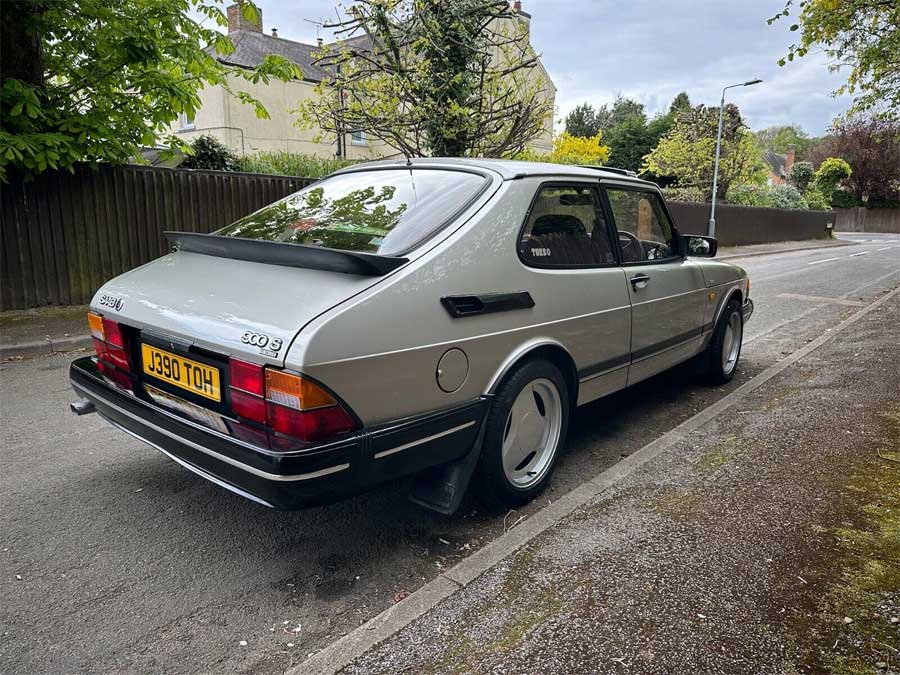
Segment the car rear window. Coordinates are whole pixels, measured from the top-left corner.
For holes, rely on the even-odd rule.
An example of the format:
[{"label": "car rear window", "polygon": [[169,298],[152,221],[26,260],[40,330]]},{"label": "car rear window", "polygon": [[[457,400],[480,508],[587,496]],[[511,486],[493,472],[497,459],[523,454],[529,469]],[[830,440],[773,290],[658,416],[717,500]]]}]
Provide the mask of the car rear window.
[{"label": "car rear window", "polygon": [[434,169],[390,169],[354,172],[329,177],[261,210],[249,215],[218,231],[217,235],[324,247],[343,250],[392,255],[404,252],[442,228],[481,191],[488,178],[475,173]]}]

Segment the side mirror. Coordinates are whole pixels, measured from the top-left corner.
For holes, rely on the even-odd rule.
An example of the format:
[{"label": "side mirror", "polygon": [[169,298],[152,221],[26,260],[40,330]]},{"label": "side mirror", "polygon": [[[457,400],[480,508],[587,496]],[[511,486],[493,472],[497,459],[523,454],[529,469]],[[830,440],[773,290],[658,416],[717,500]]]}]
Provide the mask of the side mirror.
[{"label": "side mirror", "polygon": [[685,235],[683,238],[687,255],[697,257],[706,257],[710,258],[715,257],[717,250],[717,240],[711,237],[696,235]]}]

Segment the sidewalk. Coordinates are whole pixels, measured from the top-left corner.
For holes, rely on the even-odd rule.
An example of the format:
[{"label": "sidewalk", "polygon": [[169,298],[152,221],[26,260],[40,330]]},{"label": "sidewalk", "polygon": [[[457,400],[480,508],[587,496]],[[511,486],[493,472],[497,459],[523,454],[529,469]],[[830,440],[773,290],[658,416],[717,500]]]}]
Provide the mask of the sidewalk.
[{"label": "sidewalk", "polygon": [[64,307],[47,307],[28,310],[0,312],[0,358],[13,358],[37,356],[62,351],[69,351],[90,347],[91,341],[87,326],[86,314],[89,308],[85,306],[68,306]]},{"label": "sidewalk", "polygon": [[[28,310],[0,312],[0,359],[25,358],[91,347],[85,316],[88,309],[85,305],[68,307],[47,307]],[[851,242],[828,240],[813,240],[740,247],[727,247],[719,249],[717,259],[725,259],[837,246],[855,245]]]},{"label": "sidewalk", "polygon": [[[900,296],[894,294],[829,339],[823,337],[786,367],[720,414],[710,418],[622,480],[492,566],[486,573],[446,593],[443,601],[348,665],[341,673],[721,673],[900,673],[900,342]],[[356,632],[380,631],[375,619]]]},{"label": "sidewalk", "polygon": [[766,244],[726,247],[719,248],[715,258],[720,260],[732,258],[746,257],[826,248],[858,245],[854,242],[829,239],[824,240],[790,241]]}]

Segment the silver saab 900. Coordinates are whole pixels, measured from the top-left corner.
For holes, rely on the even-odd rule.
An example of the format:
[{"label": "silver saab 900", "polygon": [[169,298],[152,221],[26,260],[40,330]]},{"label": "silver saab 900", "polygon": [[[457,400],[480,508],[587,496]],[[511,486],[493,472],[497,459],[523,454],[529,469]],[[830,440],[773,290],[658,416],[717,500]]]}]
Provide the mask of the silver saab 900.
[{"label": "silver saab 900", "polygon": [[722,384],[732,378],[740,356],[743,326],[752,312],[749,280],[742,268],[709,260],[716,252],[716,240],[678,234],[657,186],[619,170],[502,161],[429,159],[367,163],[337,173],[211,234],[169,232],[174,252],[108,282],[96,293],[88,319],[97,355],[75,360],[70,372],[78,413],[94,412],[203,477],[266,506],[292,508],[332,500],[396,477],[414,474],[412,499],[443,512],[453,512],[473,476],[488,497],[513,506],[532,499],[545,487],[559,455],[572,409],[693,358],[710,381]]}]

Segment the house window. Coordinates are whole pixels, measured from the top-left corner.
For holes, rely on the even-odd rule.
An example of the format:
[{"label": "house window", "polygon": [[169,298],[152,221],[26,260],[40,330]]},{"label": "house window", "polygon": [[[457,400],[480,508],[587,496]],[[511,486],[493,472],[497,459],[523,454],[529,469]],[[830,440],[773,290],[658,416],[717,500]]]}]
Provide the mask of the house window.
[{"label": "house window", "polygon": [[367,145],[367,139],[364,131],[359,130],[351,132],[351,145]]},{"label": "house window", "polygon": [[187,113],[183,112],[179,114],[178,121],[180,130],[192,130],[195,128],[195,124],[194,117]]}]

